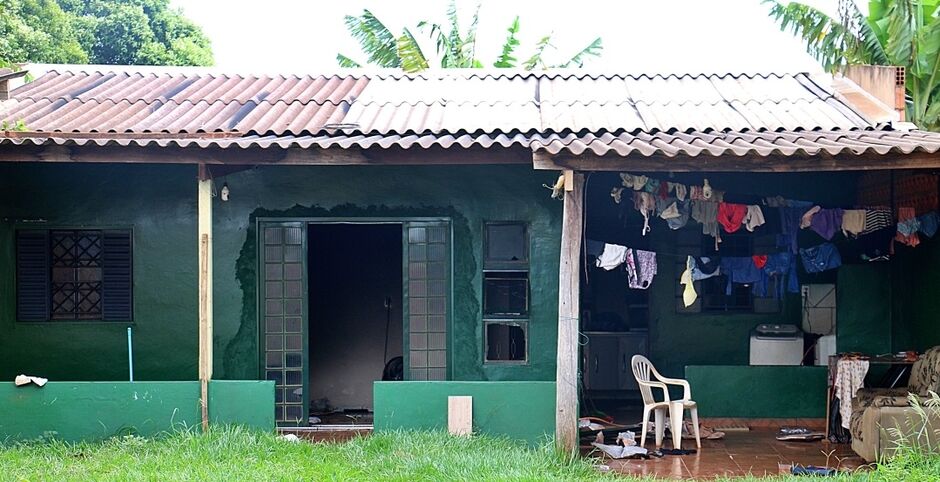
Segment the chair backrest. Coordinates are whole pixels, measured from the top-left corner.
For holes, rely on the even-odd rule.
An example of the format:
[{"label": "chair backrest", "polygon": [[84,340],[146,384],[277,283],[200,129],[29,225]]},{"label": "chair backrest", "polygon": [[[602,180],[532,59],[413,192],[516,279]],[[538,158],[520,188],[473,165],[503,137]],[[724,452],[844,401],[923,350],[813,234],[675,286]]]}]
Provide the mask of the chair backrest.
[{"label": "chair backrest", "polygon": [[[631,367],[635,377],[638,382],[647,382],[651,381],[651,376],[653,369],[653,365],[645,356],[637,354],[632,357],[631,362]],[[650,404],[655,402],[651,388],[641,383],[638,383],[644,404]]]},{"label": "chair backrest", "polygon": [[940,392],[940,346],[936,346],[927,350],[913,365],[908,385],[908,390],[912,393],[926,396],[928,391]]}]

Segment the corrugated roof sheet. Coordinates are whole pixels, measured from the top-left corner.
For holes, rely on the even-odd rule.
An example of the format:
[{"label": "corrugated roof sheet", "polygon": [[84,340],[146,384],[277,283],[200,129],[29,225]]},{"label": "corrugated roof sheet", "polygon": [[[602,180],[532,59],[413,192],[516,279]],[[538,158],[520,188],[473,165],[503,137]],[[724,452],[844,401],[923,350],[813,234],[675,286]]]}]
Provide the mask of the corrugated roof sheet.
[{"label": "corrugated roof sheet", "polygon": [[938,151],[940,134],[883,130],[881,124],[895,113],[885,106],[883,115],[867,105],[864,116],[845,100],[846,79],[806,74],[745,74],[647,75],[593,74],[584,71],[514,72],[439,71],[419,74],[357,72],[342,75],[258,76],[175,70],[166,73],[82,70],[78,67],[52,70],[13,91],[11,100],[0,102],[0,119],[12,124],[22,120],[31,133],[0,137],[1,143],[16,144],[145,145],[238,148],[254,147],[379,148],[522,146],[551,153],[673,156],[790,154]]}]

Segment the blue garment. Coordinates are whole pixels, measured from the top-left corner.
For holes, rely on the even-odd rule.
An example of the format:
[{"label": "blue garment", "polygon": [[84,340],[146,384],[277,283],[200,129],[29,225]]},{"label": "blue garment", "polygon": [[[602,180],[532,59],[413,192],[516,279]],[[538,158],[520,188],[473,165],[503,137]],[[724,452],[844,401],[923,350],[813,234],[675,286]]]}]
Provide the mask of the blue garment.
[{"label": "blue garment", "polygon": [[928,237],[933,237],[938,230],[938,213],[935,211],[916,217],[920,224],[919,228],[920,232],[924,234]]},{"label": "blue garment", "polygon": [[778,247],[785,248],[790,252],[794,254],[798,252],[798,243],[797,238],[800,231],[800,224],[802,216],[806,211],[806,207],[780,207],[781,235],[779,235],[777,243]]},{"label": "blue garment", "polygon": [[720,264],[720,260],[717,258],[701,257],[693,257],[692,276],[693,281],[697,281],[706,279],[720,275],[721,271]]},{"label": "blue garment", "polygon": [[598,241],[590,240],[586,240],[586,253],[591,256],[600,256],[603,252],[605,243]]},{"label": "blue garment", "polygon": [[825,243],[811,248],[800,249],[800,255],[802,259],[803,265],[807,273],[816,273],[837,268],[842,264],[840,255],[834,244],[829,243]]},{"label": "blue garment", "polygon": [[666,222],[669,228],[673,230],[677,230],[683,228],[688,223],[691,210],[691,200],[688,198],[682,201],[676,201],[676,205],[678,210],[679,215],[678,217],[666,219]]},{"label": "blue garment", "polygon": [[731,296],[732,290],[732,283],[745,284],[753,284],[752,291],[756,296],[766,296],[766,277],[762,269],[757,268],[752,257],[722,257],[720,267],[721,271],[727,278],[726,294]]},{"label": "blue garment", "polygon": [[786,252],[772,254],[767,256],[767,262],[763,268],[765,276],[777,279],[775,297],[780,300],[784,294],[784,289],[791,293],[799,293],[800,289],[797,277],[796,258],[792,253]]}]

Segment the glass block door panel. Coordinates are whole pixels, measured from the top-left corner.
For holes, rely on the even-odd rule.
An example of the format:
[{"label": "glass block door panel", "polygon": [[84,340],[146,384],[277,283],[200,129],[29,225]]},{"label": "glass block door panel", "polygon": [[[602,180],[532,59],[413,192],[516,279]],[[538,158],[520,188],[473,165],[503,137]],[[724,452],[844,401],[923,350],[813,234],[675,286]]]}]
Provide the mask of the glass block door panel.
[{"label": "glass block door panel", "polygon": [[306,362],[307,341],[306,272],[306,226],[302,223],[262,223],[260,237],[262,266],[261,287],[261,297],[263,372],[264,379],[275,381],[275,420],[279,426],[305,425],[308,418],[308,399],[307,392],[308,368]]},{"label": "glass block door panel", "polygon": [[448,379],[447,332],[449,324],[451,296],[451,271],[450,224],[446,221],[410,222],[404,224],[404,235],[406,239],[407,287],[407,300],[405,316],[408,326],[406,370],[406,380],[444,380]]}]

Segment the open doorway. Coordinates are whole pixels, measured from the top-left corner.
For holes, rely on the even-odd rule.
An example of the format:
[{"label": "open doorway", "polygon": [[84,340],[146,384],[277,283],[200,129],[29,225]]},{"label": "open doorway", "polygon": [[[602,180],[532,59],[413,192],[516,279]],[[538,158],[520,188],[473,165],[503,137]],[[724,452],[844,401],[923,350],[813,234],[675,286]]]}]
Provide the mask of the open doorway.
[{"label": "open doorway", "polygon": [[358,424],[372,424],[373,382],[384,379],[401,379],[403,342],[402,297],[403,289],[402,224],[311,224],[308,228],[309,346],[309,388],[311,425]]}]

